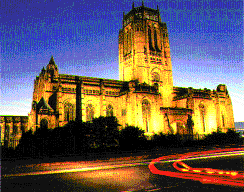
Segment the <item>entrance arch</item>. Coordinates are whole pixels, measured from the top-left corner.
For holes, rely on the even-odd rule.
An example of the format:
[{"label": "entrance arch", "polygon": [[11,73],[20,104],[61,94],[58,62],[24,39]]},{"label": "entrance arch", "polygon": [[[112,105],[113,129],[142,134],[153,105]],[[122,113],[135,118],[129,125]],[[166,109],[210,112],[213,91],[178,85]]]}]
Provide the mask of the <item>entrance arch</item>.
[{"label": "entrance arch", "polygon": [[189,134],[187,128],[186,122],[185,122],[181,120],[175,120],[177,121],[173,121],[171,124],[175,134],[186,135],[184,134]]},{"label": "entrance arch", "polygon": [[48,123],[47,119],[42,119],[40,123],[40,128],[43,129],[48,129]]}]

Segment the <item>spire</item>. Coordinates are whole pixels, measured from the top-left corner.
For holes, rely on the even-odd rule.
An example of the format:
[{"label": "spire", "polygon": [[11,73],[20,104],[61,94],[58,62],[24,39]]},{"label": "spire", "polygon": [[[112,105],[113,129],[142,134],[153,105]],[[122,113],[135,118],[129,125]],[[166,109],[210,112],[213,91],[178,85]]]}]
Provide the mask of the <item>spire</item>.
[{"label": "spire", "polygon": [[159,13],[159,8],[157,4],[157,10]]},{"label": "spire", "polygon": [[55,62],[52,54],[50,61],[49,60],[49,64],[55,64]]},{"label": "spire", "polygon": [[46,70],[45,70],[44,66],[41,71],[41,74],[44,74]]},{"label": "spire", "polygon": [[132,8],[133,10],[134,8],[134,3],[133,1]]},{"label": "spire", "polygon": [[54,60],[53,55],[52,55],[50,60],[49,63],[46,68],[47,72],[49,72],[49,73],[53,70],[55,70],[57,72],[56,76],[58,73],[58,68]]},{"label": "spire", "polygon": [[142,0],[142,5],[144,8],[144,1]]}]

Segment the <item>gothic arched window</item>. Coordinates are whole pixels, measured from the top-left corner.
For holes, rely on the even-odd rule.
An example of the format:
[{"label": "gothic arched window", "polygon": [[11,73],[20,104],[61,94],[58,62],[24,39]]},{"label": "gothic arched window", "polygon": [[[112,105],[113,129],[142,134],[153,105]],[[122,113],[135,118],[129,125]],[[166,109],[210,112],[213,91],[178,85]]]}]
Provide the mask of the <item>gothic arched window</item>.
[{"label": "gothic arched window", "polygon": [[222,115],[222,121],[223,129],[225,126],[225,119],[223,113]]},{"label": "gothic arched window", "polygon": [[106,109],[106,116],[108,117],[113,116],[113,109],[112,105],[109,104]]},{"label": "gothic arched window", "polygon": [[206,111],[204,105],[200,104],[199,106],[200,112],[200,117],[201,119],[200,120],[203,128],[203,132],[207,131],[206,130],[205,125],[205,115]]},{"label": "gothic arched window", "polygon": [[48,123],[47,119],[42,119],[40,123],[40,128],[43,129],[48,129]]},{"label": "gothic arched window", "polygon": [[157,52],[161,52],[161,51],[158,47],[157,34],[156,28],[154,28],[154,40],[155,48]]},{"label": "gothic arched window", "polygon": [[86,121],[92,121],[94,118],[94,109],[92,104],[88,104],[86,108]]},{"label": "gothic arched window", "polygon": [[19,129],[17,125],[13,125],[13,133],[11,134],[16,135],[17,135],[19,131]]},{"label": "gothic arched window", "polygon": [[69,122],[70,121],[74,120],[74,105],[70,104],[72,103],[66,102],[64,105],[64,120]]},{"label": "gothic arched window", "polygon": [[159,82],[160,80],[160,76],[157,72],[153,72],[152,75],[152,81],[155,82]]},{"label": "gothic arched window", "polygon": [[149,44],[149,50],[151,51],[155,51],[155,50],[152,43],[152,36],[150,26],[148,26],[148,30]]},{"label": "gothic arched window", "polygon": [[5,136],[4,134],[5,140],[7,140],[8,142],[10,135],[10,126],[8,125],[6,125],[5,130]]},{"label": "gothic arched window", "polygon": [[148,100],[143,100],[142,103],[142,112],[143,124],[146,130],[146,132],[149,132],[149,127],[151,112],[151,108],[150,104]]}]

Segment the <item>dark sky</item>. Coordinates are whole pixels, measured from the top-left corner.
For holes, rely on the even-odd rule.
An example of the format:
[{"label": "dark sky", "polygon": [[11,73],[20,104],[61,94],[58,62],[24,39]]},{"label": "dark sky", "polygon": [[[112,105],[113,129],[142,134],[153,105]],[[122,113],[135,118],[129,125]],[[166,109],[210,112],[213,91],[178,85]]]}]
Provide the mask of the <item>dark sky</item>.
[{"label": "dark sky", "polygon": [[[47,66],[52,54],[61,74],[66,74],[114,79],[119,79],[118,66],[118,32],[122,25],[123,10],[126,14],[131,10],[133,1],[116,0],[112,1],[51,0],[43,1],[20,0],[8,1],[0,2],[1,56],[1,106],[0,115],[26,115],[30,112],[32,99],[34,78],[38,76],[42,68]],[[144,6],[156,9],[159,5],[162,22],[166,22],[169,34],[173,71],[174,86],[216,89],[218,84],[226,84],[233,103],[235,122],[244,120],[243,110],[244,106],[243,32],[243,1],[233,0],[171,0],[157,1],[144,1]],[[135,7],[141,6],[141,1],[135,1]]]}]

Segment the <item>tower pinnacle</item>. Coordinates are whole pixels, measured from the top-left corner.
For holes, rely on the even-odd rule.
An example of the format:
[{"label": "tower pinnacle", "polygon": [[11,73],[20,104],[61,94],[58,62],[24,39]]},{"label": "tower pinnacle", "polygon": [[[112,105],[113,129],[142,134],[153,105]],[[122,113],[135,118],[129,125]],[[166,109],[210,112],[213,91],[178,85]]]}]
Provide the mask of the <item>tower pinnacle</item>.
[{"label": "tower pinnacle", "polygon": [[49,60],[49,64],[55,64],[55,62],[52,54],[50,61]]}]

